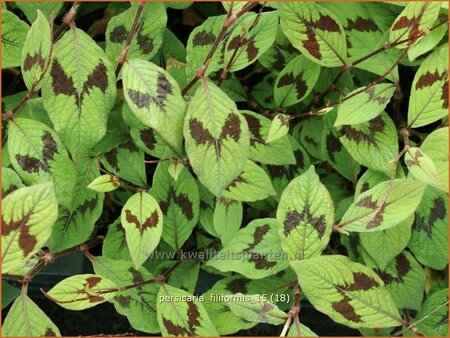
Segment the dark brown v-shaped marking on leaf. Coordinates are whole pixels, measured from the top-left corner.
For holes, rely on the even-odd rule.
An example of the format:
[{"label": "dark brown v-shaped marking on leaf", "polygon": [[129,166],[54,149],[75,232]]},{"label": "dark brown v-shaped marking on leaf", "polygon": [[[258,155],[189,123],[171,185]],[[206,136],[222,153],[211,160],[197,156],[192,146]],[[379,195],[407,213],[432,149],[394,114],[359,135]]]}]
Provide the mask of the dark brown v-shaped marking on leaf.
[{"label": "dark brown v-shaped marking on leaf", "polygon": [[108,86],[108,80],[107,71],[106,67],[101,60],[100,63],[96,66],[91,74],[87,78],[86,82],[83,84],[83,88],[80,97],[80,103],[83,103],[84,95],[89,93],[91,89],[97,88],[101,90],[104,94]]},{"label": "dark brown v-shaped marking on leaf", "polygon": [[19,246],[22,250],[24,257],[25,257],[34,250],[37,242],[36,236],[31,234],[30,235],[28,224],[27,226],[28,221],[32,215],[31,211],[16,221],[11,220],[8,224],[2,217],[2,236],[8,236],[11,232],[15,231],[19,231],[18,242]]},{"label": "dark brown v-shaped marking on leaf", "polygon": [[53,61],[52,66],[50,72],[52,79],[52,85],[55,95],[64,94],[62,95],[74,96],[77,100],[76,93],[77,95],[74,85],[73,79],[67,75],[56,57]]},{"label": "dark brown v-shaped marking on leaf", "polygon": [[38,65],[41,69],[43,69],[45,64],[46,59],[42,57],[43,56],[39,53],[34,54],[33,56],[28,53],[25,58],[23,65],[24,72],[25,71],[29,71],[34,65]]},{"label": "dark brown v-shaped marking on leaf", "polygon": [[240,138],[241,132],[241,128],[239,116],[235,113],[231,112],[225,121],[218,139],[214,138],[210,131],[203,127],[203,123],[195,118],[191,118],[189,122],[189,126],[191,133],[192,137],[196,143],[197,146],[204,145],[215,145],[216,149],[216,155],[220,156],[222,145],[223,140],[231,137],[234,141],[238,142]]},{"label": "dark brown v-shaped marking on leaf", "polygon": [[66,95],[75,97],[75,102],[78,108],[82,105],[85,95],[89,95],[89,93],[92,89],[97,88],[102,92],[105,93],[108,86],[108,79],[106,67],[102,61],[94,68],[92,72],[87,78],[80,93],[79,94],[74,86],[73,78],[67,75],[56,57],[53,61],[50,73],[52,80],[52,84],[55,95]]},{"label": "dark brown v-shaped marking on leaf", "polygon": [[141,224],[136,216],[132,214],[130,210],[128,209],[124,212],[126,212],[126,221],[129,223],[135,224],[136,228],[139,230],[141,235],[142,235],[144,231],[148,228],[153,228],[157,226],[159,220],[159,216],[158,215],[157,210],[154,210],[149,217],[145,219],[145,221]]}]

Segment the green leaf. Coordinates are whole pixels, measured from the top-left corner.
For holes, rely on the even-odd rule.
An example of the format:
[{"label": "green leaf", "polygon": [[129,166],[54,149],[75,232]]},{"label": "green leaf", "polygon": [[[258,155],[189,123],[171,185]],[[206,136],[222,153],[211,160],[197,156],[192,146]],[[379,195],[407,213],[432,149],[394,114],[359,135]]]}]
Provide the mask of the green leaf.
[{"label": "green leaf", "polygon": [[97,275],[91,274],[79,274],[64,279],[52,288],[47,294],[51,299],[53,301],[65,309],[79,311],[95,306],[111,299],[116,296],[117,291],[109,291],[118,287],[116,284],[107,278]]},{"label": "green leaf", "polygon": [[122,227],[120,217],[113,222],[113,223],[108,226],[108,231],[103,241],[102,250],[102,255],[112,259],[119,260],[132,261],[131,257],[130,252],[127,245],[124,228]]},{"label": "green leaf", "polygon": [[158,245],[163,231],[163,214],[155,198],[145,192],[138,192],[128,199],[123,207],[121,215],[121,223],[125,230],[127,244],[135,267],[138,268],[143,264]]},{"label": "green leaf", "polygon": [[405,162],[408,168],[409,172],[415,179],[424,183],[430,185],[440,188],[440,184],[439,180],[436,166],[431,158],[417,147],[410,147],[405,154]]},{"label": "green leaf", "polygon": [[313,3],[288,2],[278,4],[280,19],[280,26],[284,33],[288,38],[292,45],[299,50],[308,58],[322,66],[329,67],[343,66],[347,57],[347,50],[345,33],[341,24],[333,13],[317,4]]},{"label": "green leaf", "polygon": [[448,192],[448,185],[449,187],[448,178],[449,174],[448,173],[448,156],[449,158],[448,148],[449,138],[448,133],[449,127],[443,127],[445,128],[440,128],[434,131],[426,137],[421,146],[421,150],[429,156],[434,163],[436,167],[438,175],[438,179],[440,184],[440,188]]},{"label": "green leaf", "polygon": [[[380,52],[366,59],[362,59],[371,51],[382,47],[388,43],[388,34],[383,34],[385,31],[380,19],[373,15],[375,11],[367,3],[359,2],[344,3],[340,2],[324,2],[320,4],[334,13],[341,22],[346,33],[349,58],[348,65],[359,59],[364,60],[354,65],[355,68],[359,68],[380,76],[384,76],[391,81],[398,81],[398,68],[396,64],[400,51],[392,48]],[[388,20],[390,25],[392,23],[387,14],[389,13],[387,7],[382,7],[380,12],[384,20]]]},{"label": "green leaf", "polygon": [[293,48],[288,39],[284,34],[281,29],[278,29],[276,37],[274,43],[260,56],[258,60],[260,64],[269,70],[276,71],[281,71],[285,66],[287,64],[297,56],[297,49]]},{"label": "green leaf", "polygon": [[382,271],[376,269],[375,271],[385,283],[385,286],[391,295],[398,308],[405,309],[419,310],[422,302],[423,292],[425,285],[425,274],[422,267],[410,253],[406,251],[400,254]]},{"label": "green leaf", "polygon": [[408,3],[392,25],[390,31],[389,42],[393,43],[408,39],[408,41],[396,46],[396,48],[405,48],[413,44],[426,32],[431,28],[438,16],[440,8],[440,3],[436,2],[419,2],[415,3]]},{"label": "green leaf", "polygon": [[295,159],[291,145],[287,136],[285,136],[277,140],[270,143],[265,143],[268,136],[271,125],[271,120],[259,114],[246,110],[241,112],[247,123],[250,134],[250,146],[249,159],[266,164],[281,165],[295,164]]},{"label": "green leaf", "polygon": [[397,131],[393,121],[384,111],[382,114],[367,122],[343,126],[344,135],[339,138],[342,144],[355,161],[371,169],[382,172],[389,176],[391,175],[394,168],[393,161],[396,157],[398,152],[398,140]]},{"label": "green leaf", "polygon": [[221,197],[217,199],[215,209],[214,207],[213,222],[214,229],[216,233],[221,240],[222,245],[227,245],[232,240],[233,240],[236,233],[239,229],[241,225],[243,217],[243,207],[241,202]]},{"label": "green leaf", "polygon": [[87,187],[97,192],[108,192],[112,191],[116,189],[120,186],[120,181],[117,176],[115,176],[110,174],[106,174],[98,177],[91,182]]},{"label": "green leaf", "polygon": [[[159,61],[162,64],[166,64],[166,70],[170,72],[170,69],[169,65],[171,64],[175,66],[178,62],[180,67],[182,64],[183,74],[185,71],[186,49],[184,45],[179,39],[169,28],[165,28],[163,36],[163,42],[161,47],[151,60],[154,63],[158,64]],[[184,78],[186,75],[184,73]]]},{"label": "green leaf", "polygon": [[221,1],[221,3],[224,8],[227,12],[228,14],[231,10],[232,13],[238,13],[238,12],[249,4],[249,1],[241,1],[237,2],[233,1]]},{"label": "green leaf", "polygon": [[386,107],[395,91],[395,85],[388,83],[381,83],[368,88],[364,87],[356,89],[349,93],[344,99],[345,100],[338,108],[338,114],[334,126],[351,125],[366,122],[373,119],[382,113]]},{"label": "green leaf", "polygon": [[75,183],[75,166],[68,156],[67,150],[54,131],[42,123],[28,119],[16,118],[14,123],[10,123],[8,127],[8,133],[9,139],[8,146],[11,157],[12,166],[26,184],[28,185],[53,181],[55,185],[55,190],[59,204],[67,208],[73,203],[72,196]]},{"label": "green leaf", "polygon": [[12,336],[16,337],[25,336],[62,336],[57,326],[47,316],[28,296],[24,295],[17,298],[8,312],[3,324],[2,331],[2,336]]},{"label": "green leaf", "polygon": [[448,296],[449,290],[447,288],[434,293],[428,297],[415,317],[414,322],[417,322],[417,327],[424,335],[433,336],[448,336]]},{"label": "green leaf", "polygon": [[436,121],[448,115],[448,43],[437,49],[422,62],[414,77],[411,92],[408,109],[408,125],[414,128],[424,126]]},{"label": "green leaf", "polygon": [[6,307],[12,302],[20,295],[21,291],[19,288],[14,287],[10,284],[4,280],[3,279],[1,284],[2,300],[2,310]]},{"label": "green leaf", "polygon": [[[436,46],[442,39],[448,31],[448,25],[440,25],[440,26],[427,33],[423,38],[413,45],[409,47],[408,52],[408,57],[410,61],[415,61],[418,57],[427,53],[434,49]],[[441,22],[446,21],[447,17],[444,13],[441,13],[433,26]]]},{"label": "green leaf", "polygon": [[276,11],[262,13],[259,17],[256,26],[252,26],[258,14],[252,13],[244,18],[231,33],[228,39],[224,52],[224,66],[233,60],[230,71],[237,71],[243,69],[257,60],[261,54],[265,52],[274,42],[277,33],[278,15]]},{"label": "green leaf", "polygon": [[299,324],[298,328],[297,326],[294,322],[294,324],[292,324],[288,332],[287,337],[298,337],[302,336],[307,337],[315,337],[318,335],[315,333],[310,329],[306,326],[300,323]]},{"label": "green leaf", "polygon": [[200,265],[197,259],[188,259],[184,260],[173,269],[173,265],[177,263],[173,261],[166,261],[160,264],[155,271],[154,274],[157,275],[163,274],[170,269],[170,274],[167,279],[167,284],[184,290],[190,293],[194,293],[199,277]]},{"label": "green leaf", "polygon": [[420,263],[438,270],[444,269],[448,263],[448,195],[429,186],[425,191],[424,196],[416,211],[415,221],[412,230],[412,236],[408,246]]},{"label": "green leaf", "polygon": [[223,198],[241,201],[250,202],[265,199],[272,195],[276,194],[269,177],[262,168],[253,162],[249,160],[246,163],[242,173],[231,182],[225,189],[222,194]]},{"label": "green leaf", "polygon": [[340,223],[340,227],[346,231],[364,232],[379,231],[388,229],[394,227],[409,217],[414,212],[421,201],[426,187],[426,185],[417,181],[406,179],[393,179],[395,180],[380,183],[373,188],[362,193],[349,208],[344,215]]},{"label": "green leaf", "polygon": [[299,55],[288,63],[281,71],[277,77],[274,89],[274,99],[277,106],[287,107],[295,104],[301,101],[311,93],[320,75],[320,66],[310,60],[303,55]]},{"label": "green leaf", "polygon": [[157,311],[157,317],[161,332],[163,336],[176,336],[180,335],[201,336],[218,336],[218,333],[210,319],[203,305],[190,294],[182,290],[166,284],[161,287],[158,294],[158,301],[156,305]]},{"label": "green leaf", "polygon": [[324,122],[323,117],[319,116],[313,116],[309,118],[301,121],[296,125],[299,127],[293,129],[292,133],[311,156],[316,158],[320,160],[326,160],[326,155],[322,153],[322,149],[321,145],[322,141],[321,133],[316,131],[324,129]]},{"label": "green leaf", "polygon": [[272,121],[266,141],[267,144],[277,140],[286,135],[289,131],[289,116],[288,116],[284,114],[277,114]]},{"label": "green leaf", "polygon": [[[44,107],[42,97],[37,97],[39,98],[34,98],[29,100],[25,106],[15,114],[15,118],[23,118],[30,119],[35,121],[40,122],[53,129],[53,125]],[[27,93],[19,94],[22,100]],[[5,97],[2,102],[7,100]],[[7,105],[5,101],[5,106]]]},{"label": "green leaf", "polygon": [[121,105],[115,105],[113,109],[110,113],[108,117],[107,128],[105,136],[97,143],[91,153],[92,155],[97,157],[103,154],[112,150],[122,144],[126,143],[129,139],[129,130],[127,126],[124,122],[121,112]]},{"label": "green leaf", "polygon": [[[2,191],[1,195],[3,200],[8,194],[24,186],[20,178],[17,174],[16,172],[11,169],[6,167],[2,167],[1,170],[2,175],[1,176],[1,185]],[[2,160],[4,160],[3,157]]]},{"label": "green leaf", "polygon": [[191,234],[198,220],[199,214],[199,194],[197,184],[190,172],[186,169],[182,171],[176,181],[170,176],[169,169],[170,165],[168,161],[159,163],[153,177],[153,185],[150,192],[155,198],[160,206],[164,216],[164,225],[162,235],[164,241],[177,251],[182,247]]},{"label": "green leaf", "polygon": [[[31,89],[34,83],[41,78],[44,68],[49,60],[51,45],[51,35],[50,26],[44,14],[39,9],[36,21],[32,25],[28,33],[22,50],[21,59],[21,67],[23,79],[28,89]],[[41,88],[42,83],[40,83],[33,89],[37,90]]]},{"label": "green leaf", "polygon": [[130,134],[133,141],[136,145],[146,153],[154,157],[162,158],[166,150],[167,145],[164,142],[154,129],[145,125],[134,115],[126,102],[124,102],[122,109],[122,114],[124,122],[128,125]]},{"label": "green leaf", "polygon": [[[188,78],[193,77],[209,53],[215,41],[218,36],[226,17],[224,14],[220,16],[210,16],[200,25],[194,28],[190,34],[186,47],[186,63],[187,61],[186,73]],[[225,42],[221,42],[215,53],[211,57],[208,67],[205,71],[205,76],[207,76],[213,72],[219,70],[220,66],[223,62],[220,51],[225,47]]]},{"label": "green leaf", "polygon": [[177,1],[171,2],[173,1],[171,1],[164,2],[164,4],[167,8],[179,9],[179,10],[188,8],[189,7],[192,5],[192,2],[188,1]]},{"label": "green leaf", "polygon": [[114,70],[104,52],[89,35],[79,29],[71,29],[62,36],[54,45],[52,57],[42,88],[42,94],[44,105],[57,132],[72,155],[75,161],[86,155],[97,142],[102,139],[106,131],[107,117],[114,103],[116,92]]},{"label": "green leaf", "polygon": [[165,142],[176,152],[180,152],[181,148],[183,123],[186,109],[186,105],[177,82],[163,69],[149,62],[137,59],[133,59],[125,63],[123,69],[123,78],[125,99],[135,116],[145,125],[154,129]]},{"label": "green leaf", "polygon": [[361,245],[375,262],[382,272],[384,271],[389,263],[406,248],[411,237],[411,227],[414,220],[414,215],[412,215],[396,226],[387,230],[365,233],[360,233],[359,237]]},{"label": "green leaf", "polygon": [[211,260],[206,264],[223,272],[235,271],[251,279],[259,279],[273,275],[287,268],[288,264],[286,257],[281,248],[275,219],[266,218],[254,220],[246,226],[233,235],[233,240],[224,246],[224,248]]},{"label": "green leaf", "polygon": [[250,146],[248,126],[244,118],[237,110],[235,103],[212,82],[205,81],[197,90],[190,102],[184,126],[184,133],[186,149],[192,168],[202,184],[206,186],[214,195],[219,196],[224,189],[241,173],[247,160]]},{"label": "green leaf", "polygon": [[[165,7],[163,3],[145,3],[136,25],[136,29],[131,40],[127,55],[128,59],[138,58],[145,60],[149,60],[157,53],[161,46],[163,41],[163,34],[166,26],[167,18]],[[105,35],[106,37],[106,53],[113,64],[117,64],[120,54],[126,45],[126,42],[138,10],[139,4],[133,1],[130,8],[123,12],[117,15],[112,17],[108,24]]]},{"label": "green leaf", "polygon": [[342,134],[337,128],[333,127],[334,120],[332,115],[336,110],[333,111],[324,116],[325,124],[322,129],[321,141],[320,142],[322,153],[333,168],[341,175],[351,182],[356,182],[358,174],[361,169],[359,163],[357,163],[342,144],[340,138]]},{"label": "green leaf", "polygon": [[[116,311],[120,314],[126,316],[133,328],[140,331],[151,333],[159,333],[159,328],[156,317],[156,310],[155,305],[157,301],[157,295],[160,285],[155,283],[135,287],[118,294],[108,301],[113,303]],[[107,257],[95,257],[92,262],[95,273],[110,280],[119,286],[126,286],[150,280],[154,277],[144,267],[140,267],[138,270],[133,267],[131,262],[127,262],[122,260],[114,260]]]},{"label": "green leaf", "polygon": [[178,179],[180,175],[184,170],[185,169],[185,165],[183,163],[171,161],[168,167],[168,171],[170,175],[174,180],[176,182]]},{"label": "green leaf", "polygon": [[213,194],[209,192],[206,187],[201,184],[199,184],[200,205],[200,209],[199,222],[202,226],[207,232],[215,237],[219,237],[214,228],[213,220],[214,210],[216,202]]},{"label": "green leaf", "polygon": [[147,186],[147,177],[146,177],[144,152],[138,148],[130,140],[126,143],[122,144],[101,156],[100,160],[106,170],[113,173],[123,179],[141,187]]},{"label": "green leaf", "polygon": [[247,100],[246,97],[247,95],[240,81],[237,76],[233,73],[229,73],[229,76],[225,79],[223,81],[221,85],[221,89],[234,101],[237,103],[238,102],[244,102]]},{"label": "green leaf", "polygon": [[245,320],[250,322],[265,323],[276,325],[283,324],[287,319],[287,314],[272,303],[266,300],[260,295],[245,295],[241,293],[238,293],[233,296],[232,300],[227,302],[231,312]]},{"label": "green leaf", "polygon": [[203,294],[205,300],[204,305],[213,323],[221,335],[229,335],[244,329],[248,329],[256,325],[256,322],[249,322],[240,317],[235,315],[230,309],[227,301],[231,300],[235,293],[265,294],[269,300],[270,297],[282,297],[286,289],[286,279],[277,277],[255,280],[250,280],[236,275],[231,277],[227,277],[220,280],[209,290]]},{"label": "green leaf", "polygon": [[2,272],[5,273],[21,267],[34,254],[46,243],[52,231],[52,226],[57,219],[58,211],[58,207],[53,185],[52,183],[44,183],[18,189],[8,195],[2,202]]},{"label": "green leaf", "polygon": [[273,165],[266,165],[267,170],[269,174],[272,179],[272,182],[276,191],[277,195],[275,198],[278,201],[283,191],[292,179],[306,171],[310,167],[311,163],[310,159],[307,153],[303,148],[296,140],[295,138],[289,135],[288,137],[296,160],[295,164],[287,165],[289,166]]},{"label": "green leaf", "polygon": [[4,9],[2,12],[2,37],[1,41],[2,57],[2,69],[16,67],[21,65],[21,55],[23,46],[26,40],[28,31],[30,27],[23,21],[18,18],[14,13]]},{"label": "green leaf", "polygon": [[95,224],[102,213],[103,206],[104,194],[96,192],[88,188],[89,183],[99,176],[99,170],[94,159],[85,159],[78,162],[75,167],[76,176],[75,179],[75,186],[71,195],[72,203],[67,207],[61,208],[59,211],[58,219],[53,228],[52,235],[48,244],[52,252],[62,250],[82,243],[88,239],[92,232]]},{"label": "green leaf", "polygon": [[37,19],[38,15],[38,10],[42,12],[46,16],[44,17],[50,18],[50,16],[53,12],[54,17],[57,17],[60,11],[64,4],[63,2],[53,2],[55,1],[48,2],[44,2],[38,1],[40,2],[16,2],[15,4],[25,15],[30,23],[33,23]]},{"label": "green leaf", "polygon": [[[354,194],[355,199],[362,193],[374,187],[378,184],[384,181],[388,181],[390,179],[390,175],[388,176],[378,171],[370,170],[372,169],[367,169],[364,173],[359,179],[356,186]],[[405,175],[401,166],[397,166],[397,170],[395,178],[405,178]]]},{"label": "green leaf", "polygon": [[302,291],[315,308],[329,316],[335,321],[353,328],[365,327],[370,328],[380,328],[397,326],[402,322],[395,304],[378,275],[366,266],[350,261],[347,257],[338,255],[331,256],[320,256],[305,260],[291,262],[292,267],[298,276]]},{"label": "green leaf", "polygon": [[327,245],[329,241],[333,225],[334,211],[334,207],[333,202],[329,193],[325,186],[321,183],[318,175],[316,174],[314,166],[311,166],[305,173],[291,181],[286,188],[281,196],[277,211],[277,220],[279,234],[283,250],[288,254],[289,260],[302,259],[306,259],[320,254]]}]

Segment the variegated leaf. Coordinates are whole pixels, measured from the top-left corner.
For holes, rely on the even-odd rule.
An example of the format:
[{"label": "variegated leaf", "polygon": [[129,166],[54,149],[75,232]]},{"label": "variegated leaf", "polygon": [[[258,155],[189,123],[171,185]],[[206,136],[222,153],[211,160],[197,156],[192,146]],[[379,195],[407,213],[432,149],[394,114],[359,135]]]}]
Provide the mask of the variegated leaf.
[{"label": "variegated leaf", "polygon": [[2,272],[6,273],[14,270],[23,267],[29,258],[44,246],[50,236],[52,231],[52,227],[56,220],[58,213],[58,207],[53,185],[52,183],[44,183],[18,189],[8,195],[2,202],[2,262]]},{"label": "variegated leaf", "polygon": [[22,50],[21,67],[23,79],[28,89],[32,88],[33,84],[36,84],[34,90],[40,89],[42,82],[38,82],[43,74],[43,70],[49,61],[51,45],[51,35],[50,26],[44,14],[39,9],[37,12],[37,19],[32,25],[28,33]]},{"label": "variegated leaf", "polygon": [[[202,303],[193,299],[193,296],[185,291],[166,284],[161,287],[158,294],[159,301],[156,303],[158,323],[163,336],[218,336],[218,333],[211,320]],[[174,297],[178,297],[179,301],[173,301]],[[164,301],[166,296],[169,301]]]},{"label": "variegated leaf", "polygon": [[159,163],[153,177],[153,184],[151,192],[159,204],[164,216],[164,225],[162,237],[171,247],[177,251],[182,247],[191,234],[193,229],[197,223],[199,215],[199,195],[197,183],[191,174],[188,169],[183,170],[176,181],[171,177],[168,169],[170,165],[168,161]]},{"label": "variegated leaf", "polygon": [[312,165],[305,173],[291,181],[283,192],[277,210],[277,217],[279,234],[281,239],[281,245],[284,251],[288,254],[289,260],[305,259],[319,255],[329,242],[334,218],[334,206],[329,192],[321,182]]},{"label": "variegated leaf", "polygon": [[408,115],[408,124],[413,128],[427,125],[440,119],[448,115],[448,43],[437,49],[422,62],[414,77],[412,85],[411,94],[409,102]]},{"label": "variegated leaf", "polygon": [[425,285],[425,274],[422,267],[408,251],[404,251],[397,256],[384,270],[374,270],[384,282],[386,288],[391,295],[398,308],[403,309],[419,310],[423,299],[423,292]]},{"label": "variegated leaf", "polygon": [[66,278],[53,287],[47,294],[57,304],[66,309],[79,311],[89,308],[110,300],[118,293],[113,290],[119,286],[119,285],[104,277],[92,274],[79,274]]},{"label": "variegated leaf", "polygon": [[362,193],[355,201],[345,213],[340,222],[340,227],[346,231],[364,232],[379,231],[391,228],[399,224],[413,214],[420,202],[425,191],[426,185],[418,181],[406,179],[394,179],[392,182],[388,181],[380,183],[373,188]]},{"label": "variegated leaf", "polygon": [[[163,3],[144,3],[142,11],[140,15],[128,49],[127,58],[129,59],[136,58],[149,60],[157,53],[163,42],[163,34],[167,20],[166,10]],[[123,12],[111,18],[109,22],[105,33],[106,39],[106,53],[112,63],[117,64],[120,54],[126,45],[126,42],[139,6],[138,2],[132,2],[130,8]]]},{"label": "variegated leaf", "polygon": [[339,106],[336,120],[334,126],[351,125],[366,122],[373,119],[382,113],[386,107],[395,91],[395,85],[387,83],[382,83],[366,88],[358,88],[347,95],[344,99],[345,101]]},{"label": "variegated leaf", "polygon": [[55,129],[70,152],[75,161],[88,154],[95,144],[105,136],[108,115],[114,103],[116,92],[115,79],[113,67],[103,51],[88,34],[79,29],[71,28],[54,45],[52,58],[42,88],[42,94],[44,105],[51,119]]},{"label": "variegated leaf", "polygon": [[224,246],[214,259],[210,260],[207,264],[223,272],[228,272],[232,271],[237,272],[251,279],[259,279],[273,275],[287,268],[288,262],[280,244],[280,239],[278,235],[277,223],[276,219],[255,219],[245,227],[234,234],[233,240]]},{"label": "variegated leaf", "polygon": [[442,270],[447,266],[448,262],[448,195],[429,186],[425,191],[424,196],[415,213],[415,220],[412,229],[412,236],[408,246],[414,255],[421,264],[425,265],[437,270]]},{"label": "variegated leaf", "polygon": [[393,162],[398,152],[398,138],[396,128],[392,120],[385,112],[367,122],[343,126],[344,135],[339,138],[342,144],[355,161],[371,169],[382,172],[389,176],[391,175],[394,169]]},{"label": "variegated leaf", "polygon": [[226,65],[232,60],[234,60],[230,69],[232,71],[237,71],[243,69],[257,60],[261,54],[265,52],[273,43],[275,39],[277,31],[278,15],[276,11],[262,13],[259,17],[256,26],[251,29],[252,25],[256,18],[257,14],[246,15],[244,19],[236,27],[231,33],[228,39],[224,52],[224,65]]},{"label": "variegated leaf", "polygon": [[221,195],[225,198],[240,201],[252,202],[253,201],[262,200],[270,196],[276,194],[270,179],[263,169],[253,162],[249,160],[246,163],[242,173],[231,182],[225,189]]},{"label": "variegated leaf", "polygon": [[353,262],[347,257],[338,255],[314,257],[310,259],[290,262],[292,267],[298,276],[302,291],[316,309],[328,315],[335,321],[354,328],[379,328],[395,326],[399,325],[402,321],[392,297],[384,287],[383,281],[373,270],[361,264]]},{"label": "variegated leaf", "polygon": [[121,216],[121,222],[126,234],[126,239],[133,263],[135,267],[139,269],[149,256],[155,249],[159,243],[163,230],[163,214],[155,198],[145,192],[138,192],[128,199],[122,209]]},{"label": "variegated leaf", "polygon": [[190,102],[184,126],[184,135],[186,142],[186,151],[193,169],[202,184],[206,186],[214,195],[219,196],[224,189],[241,173],[247,160],[250,146],[248,126],[243,116],[238,111],[234,102],[212,82],[204,81],[198,89]]},{"label": "variegated leaf", "polygon": [[299,55],[287,64],[280,72],[276,80],[274,90],[274,96],[275,102],[278,106],[287,107],[295,104],[301,101],[311,93],[320,75],[320,66],[310,60],[303,55]]},{"label": "variegated leaf", "polygon": [[280,26],[284,33],[288,38],[292,45],[303,53],[308,58],[322,66],[329,67],[343,66],[346,62],[347,56],[347,50],[345,33],[341,24],[334,14],[328,10],[315,3],[307,2],[287,2],[278,4],[280,19]]},{"label": "variegated leaf", "polygon": [[417,42],[419,38],[431,28],[438,16],[440,8],[440,3],[436,2],[413,2],[406,5],[404,9],[396,19],[392,25],[390,31],[389,42],[393,43],[408,39],[408,41],[397,46],[397,48],[405,48]]},{"label": "variegated leaf", "polygon": [[42,123],[28,119],[16,118],[14,123],[10,123],[8,133],[9,138],[8,147],[11,154],[11,163],[16,172],[22,178],[23,182],[29,185],[46,182],[53,181],[55,186],[55,190],[59,204],[68,209],[73,203],[72,195],[75,184],[76,169],[72,161],[69,159],[67,150],[54,131]]},{"label": "variegated leaf", "polygon": [[186,107],[186,103],[182,97],[180,89],[176,81],[163,69],[152,63],[142,60],[134,59],[125,63],[123,70],[124,96],[134,115],[145,125],[154,129],[159,135],[174,151],[181,152],[182,130]]},{"label": "variegated leaf", "polygon": [[408,168],[410,174],[416,179],[424,183],[440,188],[440,183],[438,177],[437,169],[435,164],[431,158],[421,150],[416,147],[410,147],[405,154],[405,162]]}]

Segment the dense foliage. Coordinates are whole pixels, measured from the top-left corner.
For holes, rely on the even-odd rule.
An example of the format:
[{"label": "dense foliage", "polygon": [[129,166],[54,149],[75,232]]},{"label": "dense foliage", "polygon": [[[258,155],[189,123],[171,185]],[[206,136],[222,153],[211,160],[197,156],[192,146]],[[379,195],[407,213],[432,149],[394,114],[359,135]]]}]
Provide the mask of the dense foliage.
[{"label": "dense foliage", "polygon": [[[145,334],[212,336],[246,334],[260,322],[275,326],[271,334],[286,336],[315,336],[300,308],[307,303],[336,322],[367,335],[448,335],[448,4],[439,2],[317,3],[310,2],[136,3],[9,3],[2,3],[2,116],[2,308],[8,307],[2,334],[6,336],[54,336],[63,333],[26,292],[36,276],[61,256],[82,251],[93,270],[71,276],[42,292],[51,301],[68,310],[83,310],[108,301],[129,320],[130,328]],[[199,284],[212,278],[218,282],[199,292]]]}]

